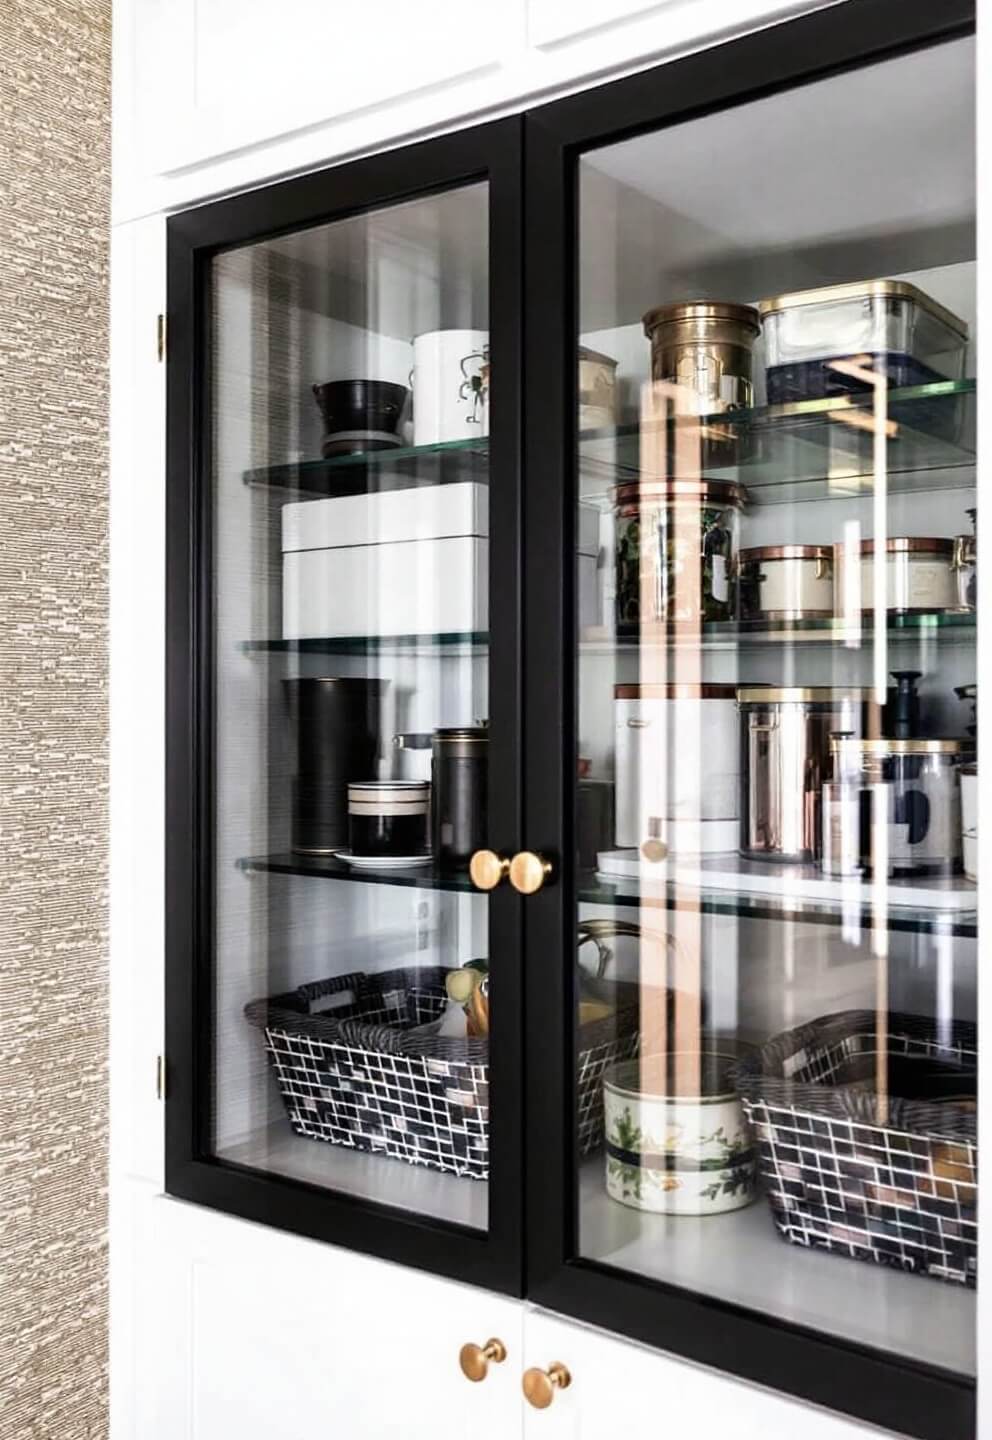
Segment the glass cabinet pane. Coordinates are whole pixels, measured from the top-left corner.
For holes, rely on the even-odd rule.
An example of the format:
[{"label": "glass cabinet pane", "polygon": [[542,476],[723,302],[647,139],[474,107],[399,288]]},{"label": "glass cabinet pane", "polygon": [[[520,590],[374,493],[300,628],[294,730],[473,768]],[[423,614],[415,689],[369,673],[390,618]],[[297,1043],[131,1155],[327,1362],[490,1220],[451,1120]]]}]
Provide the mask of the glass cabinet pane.
[{"label": "glass cabinet pane", "polygon": [[211,1152],[221,1160],[476,1228],[487,1226],[489,939],[487,898],[471,889],[466,867],[473,849],[485,843],[489,777],[488,520],[489,429],[488,189],[481,182],[223,252],[212,260],[209,291],[212,509],[213,812],[215,911]]},{"label": "glass cabinet pane", "polygon": [[961,39],[587,152],[579,162],[576,593],[578,680],[577,831],[579,1252],[583,1258],[956,1372],[973,1373],[976,1254],[976,768],[974,50]]}]

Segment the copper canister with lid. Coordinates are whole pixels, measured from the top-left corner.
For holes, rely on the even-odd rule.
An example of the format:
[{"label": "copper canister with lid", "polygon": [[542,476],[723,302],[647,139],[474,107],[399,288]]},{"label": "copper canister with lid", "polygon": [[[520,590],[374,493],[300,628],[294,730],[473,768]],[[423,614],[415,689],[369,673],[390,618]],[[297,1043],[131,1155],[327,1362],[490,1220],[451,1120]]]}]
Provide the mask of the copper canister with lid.
[{"label": "copper canister with lid", "polygon": [[820,858],[822,842],[821,810],[823,785],[828,776],[831,735],[841,733],[858,738],[878,730],[880,712],[872,702],[873,690],[860,688],[747,686],[737,689],[741,751],[740,853],[748,858],[793,863],[809,863]]}]

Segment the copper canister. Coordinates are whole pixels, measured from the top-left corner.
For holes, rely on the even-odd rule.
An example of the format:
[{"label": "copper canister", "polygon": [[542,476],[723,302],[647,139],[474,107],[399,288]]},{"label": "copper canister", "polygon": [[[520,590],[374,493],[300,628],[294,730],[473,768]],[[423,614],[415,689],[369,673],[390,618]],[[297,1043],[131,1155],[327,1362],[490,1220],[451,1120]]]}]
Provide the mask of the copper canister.
[{"label": "copper canister", "polygon": [[753,404],[753,345],[760,332],[759,311],[749,306],[728,302],[697,301],[656,307],[643,316],[644,330],[652,345],[651,378],[676,384],[681,391],[676,409],[682,413],[706,415],[735,409]]}]

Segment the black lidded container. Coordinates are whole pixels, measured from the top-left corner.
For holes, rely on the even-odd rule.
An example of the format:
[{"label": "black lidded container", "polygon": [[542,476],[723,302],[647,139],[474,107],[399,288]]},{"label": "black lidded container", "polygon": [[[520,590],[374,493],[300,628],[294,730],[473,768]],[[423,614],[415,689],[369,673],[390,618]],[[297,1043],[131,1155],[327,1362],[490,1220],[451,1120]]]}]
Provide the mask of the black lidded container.
[{"label": "black lidded container", "polygon": [[353,781],[348,787],[349,846],[354,856],[373,858],[400,857],[423,857],[429,853],[430,785],[425,781]]},{"label": "black lidded container", "polygon": [[292,848],[296,853],[326,855],[348,844],[348,781],[374,773],[380,746],[380,702],[388,681],[364,677],[298,677],[283,681],[289,705],[295,753],[295,773],[292,789]]},{"label": "black lidded container", "polygon": [[488,778],[488,729],[484,726],[439,729],[434,732],[432,751],[432,836],[435,864],[441,868],[466,868],[473,853],[488,844],[487,782]]}]

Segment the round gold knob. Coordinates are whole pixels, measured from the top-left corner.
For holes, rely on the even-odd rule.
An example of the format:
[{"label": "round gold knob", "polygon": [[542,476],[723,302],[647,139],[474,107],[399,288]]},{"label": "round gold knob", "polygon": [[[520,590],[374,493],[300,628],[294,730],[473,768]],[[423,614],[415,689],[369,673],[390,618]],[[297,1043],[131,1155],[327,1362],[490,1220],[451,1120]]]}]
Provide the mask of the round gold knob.
[{"label": "round gold knob", "polygon": [[502,1341],[496,1338],[490,1338],[483,1347],[470,1343],[465,1344],[459,1352],[459,1363],[463,1375],[472,1382],[480,1382],[486,1378],[490,1363],[501,1364],[506,1358],[506,1348]]},{"label": "round gold knob", "polygon": [[471,858],[469,868],[470,877],[475,887],[486,892],[495,889],[507,875],[510,869],[510,861],[490,850],[483,849],[475,852]]},{"label": "round gold knob", "polygon": [[533,852],[523,851],[515,855],[509,864],[509,877],[511,885],[521,894],[529,895],[538,891],[551,876],[553,867],[550,861]]},{"label": "round gold knob", "polygon": [[559,1362],[553,1362],[546,1371],[536,1368],[531,1368],[525,1371],[522,1380],[523,1393],[528,1402],[535,1408],[541,1409],[546,1408],[551,1404],[557,1390],[565,1390],[571,1383],[571,1376],[566,1366]]}]

